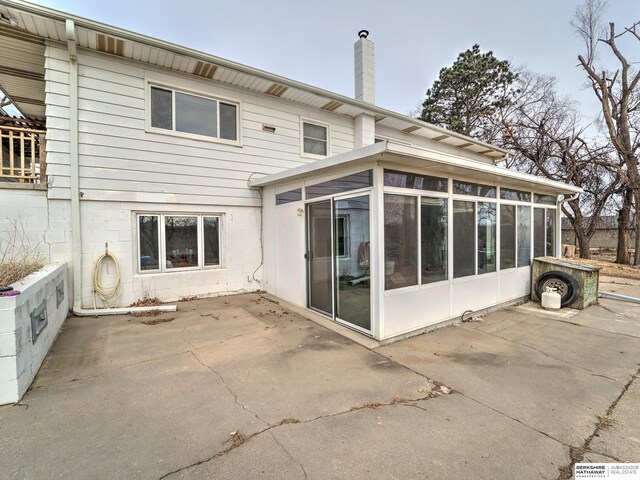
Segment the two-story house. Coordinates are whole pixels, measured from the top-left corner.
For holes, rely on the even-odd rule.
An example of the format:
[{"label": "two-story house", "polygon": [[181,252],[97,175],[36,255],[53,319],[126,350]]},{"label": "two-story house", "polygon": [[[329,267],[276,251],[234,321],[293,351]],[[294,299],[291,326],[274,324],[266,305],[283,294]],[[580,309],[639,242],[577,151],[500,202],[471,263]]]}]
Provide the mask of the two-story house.
[{"label": "two-story house", "polygon": [[509,152],[375,105],[374,46],[362,30],[355,45],[355,98],[350,98],[201,52],[72,15],[20,1],[0,0],[0,85],[27,118],[21,124],[3,117],[0,192],[3,219],[19,216],[33,238],[43,238],[42,250],[49,261],[65,261],[71,265],[74,310],[104,307],[96,292],[95,266],[106,250],[118,261],[97,269],[102,285],[120,280],[121,290],[112,305],[126,306],[147,295],[165,300],[263,290],[380,340],[391,339],[475,311],[518,301],[529,295],[532,257],[559,254],[559,202],[581,189],[496,166]]}]

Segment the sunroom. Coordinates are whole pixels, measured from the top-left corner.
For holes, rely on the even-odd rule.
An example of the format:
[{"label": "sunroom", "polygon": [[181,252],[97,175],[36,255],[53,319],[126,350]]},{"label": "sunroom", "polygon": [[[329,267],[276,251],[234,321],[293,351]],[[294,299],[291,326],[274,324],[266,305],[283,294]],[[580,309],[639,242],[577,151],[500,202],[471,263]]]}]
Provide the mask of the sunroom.
[{"label": "sunroom", "polygon": [[385,141],[256,180],[252,185],[263,189],[264,286],[268,292],[295,305],[310,309],[336,322],[380,341],[388,341],[423,331],[443,322],[460,318],[466,311],[479,312],[521,301],[529,296],[532,258],[542,256],[557,256],[560,249],[560,204],[566,197],[581,192],[579,188],[435,150]]}]

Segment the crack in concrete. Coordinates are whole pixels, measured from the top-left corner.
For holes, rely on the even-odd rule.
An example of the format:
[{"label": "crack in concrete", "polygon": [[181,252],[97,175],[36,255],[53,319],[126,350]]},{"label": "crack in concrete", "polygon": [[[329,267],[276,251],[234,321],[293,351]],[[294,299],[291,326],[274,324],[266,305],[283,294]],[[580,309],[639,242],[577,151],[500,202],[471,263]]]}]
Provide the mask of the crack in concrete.
[{"label": "crack in concrete", "polygon": [[613,460],[617,463],[627,463],[623,460],[622,460],[615,456],[601,452],[591,449],[589,449],[589,452],[592,453],[609,458]]},{"label": "crack in concrete", "polygon": [[570,325],[577,326],[594,330],[601,332],[605,332],[610,334],[623,336],[636,339],[640,338],[640,336],[636,335],[626,334],[627,333],[616,332],[584,324],[566,320],[555,318],[543,317],[550,320],[568,324]]},{"label": "crack in concrete", "polygon": [[274,432],[269,431],[269,433],[273,439],[281,448],[294,463],[298,464],[298,465],[302,471],[305,479],[309,479],[306,471],[302,463],[294,459],[294,458],[288,450],[278,440],[273,433]]},{"label": "crack in concrete", "polygon": [[546,437],[560,444],[571,448],[572,446],[561,440],[518,419],[509,415],[508,414],[497,409],[456,389],[453,393],[457,393],[468,399],[493,411],[509,419]]},{"label": "crack in concrete", "polygon": [[[386,403],[369,403],[353,407],[347,410],[342,411],[330,414],[322,415],[306,420],[298,421],[294,419],[285,419],[273,425],[265,422],[268,426],[247,436],[237,432],[235,438],[240,435],[241,441],[234,442],[233,438],[231,444],[207,458],[177,469],[161,476],[158,480],[162,480],[172,475],[209,462],[217,458],[221,457],[238,448],[245,443],[261,434],[286,425],[297,424],[307,424],[328,418],[336,417],[356,412],[367,409],[375,409],[385,407],[391,407],[409,405],[413,402],[423,401],[443,395],[442,393],[430,392],[427,396],[415,399],[400,399],[396,398],[390,402]],[[300,465],[303,471],[305,469]],[[279,445],[283,446],[276,440]]]},{"label": "crack in concrete", "polygon": [[[431,379],[425,375],[386,356],[376,351],[376,353],[420,376],[437,385],[441,385],[445,386],[453,393],[457,393],[501,415],[526,427],[563,445],[570,447],[569,445],[543,431],[539,430],[532,426],[527,424],[522,421],[511,416],[472,397],[454,388],[449,387],[442,383]],[[427,411],[416,405],[413,405],[417,408]]]},{"label": "crack in concrete", "polygon": [[560,358],[551,355],[531,345],[506,338],[496,334],[477,329],[473,331],[477,331],[493,337],[501,339],[512,344],[528,348],[533,350],[545,356],[550,359],[558,361],[567,365],[573,368],[583,370],[587,372],[593,376],[605,378],[613,381],[617,380],[606,375],[596,373],[592,370],[582,366],[575,365]]},{"label": "crack in concrete", "polygon": [[[586,452],[589,452],[605,456],[609,458],[616,459],[609,455],[605,455],[599,452],[593,451],[589,448],[592,441],[599,433],[603,429],[607,426],[601,417],[596,424],[594,430],[590,436],[586,438],[581,447],[570,447],[570,462],[563,467],[559,467],[559,474],[556,480],[567,480],[572,478],[574,465],[583,461]],[[620,393],[608,408],[604,417],[610,417],[619,402],[636,379],[640,377],[640,368],[631,377],[631,378],[625,385]]]},{"label": "crack in concrete", "polygon": [[187,350],[197,362],[201,365],[207,369],[217,377],[220,381],[226,390],[231,394],[234,399],[234,402],[244,410],[251,412],[258,421],[267,425],[271,426],[269,423],[261,419],[256,412],[250,409],[245,405],[241,403],[237,394],[233,390],[227,383],[221,374],[217,372],[214,368],[202,361],[198,356],[196,352],[198,349],[194,344],[185,337],[186,327],[183,330],[181,337],[184,341],[191,346],[191,350]]},{"label": "crack in concrete", "polygon": [[599,306],[605,310],[616,315],[617,316],[619,316],[633,320],[637,320],[637,317],[631,316],[621,312],[618,312],[606,306],[599,302]]}]

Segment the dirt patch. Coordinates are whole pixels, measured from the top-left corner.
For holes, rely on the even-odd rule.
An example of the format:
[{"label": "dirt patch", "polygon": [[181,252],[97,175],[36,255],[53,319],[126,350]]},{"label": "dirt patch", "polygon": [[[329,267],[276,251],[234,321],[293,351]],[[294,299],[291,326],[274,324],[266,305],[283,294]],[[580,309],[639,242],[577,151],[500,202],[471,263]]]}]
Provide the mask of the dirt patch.
[{"label": "dirt patch", "polygon": [[129,305],[129,307],[142,307],[157,306],[162,305],[162,302],[156,297],[146,297],[144,298],[136,301]]},{"label": "dirt patch", "polygon": [[300,422],[298,419],[290,417],[288,417],[283,419],[274,426],[278,426],[288,424],[296,424]]},{"label": "dirt patch", "polygon": [[[173,321],[176,317],[170,317],[166,318],[161,318],[143,321],[140,323],[147,325],[156,325]],[[147,312],[142,312],[145,313],[149,313]],[[161,313],[163,312],[158,312]]]},{"label": "dirt patch", "polygon": [[640,268],[635,268],[629,265],[624,265],[613,263],[614,256],[613,259],[607,255],[601,254],[592,254],[592,259],[584,259],[574,258],[569,260],[576,263],[594,266],[601,267],[600,275],[640,280]]},{"label": "dirt patch", "polygon": [[[148,307],[159,306],[164,303],[156,297],[146,297],[136,301],[129,305],[129,307]],[[163,312],[159,310],[148,310],[150,311],[131,312],[130,315],[134,317],[139,317],[156,316],[162,314]]]},{"label": "dirt patch", "polygon": [[245,443],[248,439],[255,435],[255,434],[249,437],[240,432],[236,432],[228,442],[226,447],[216,455],[217,458],[226,454]]},{"label": "dirt patch", "polygon": [[198,300],[198,297],[196,296],[183,296],[177,301],[180,302],[189,302],[193,301]]},{"label": "dirt patch", "polygon": [[372,403],[367,403],[360,406],[356,406],[351,408],[350,411],[357,411],[363,409],[377,409],[383,406],[387,406],[389,404],[385,404],[378,402],[370,402]]}]

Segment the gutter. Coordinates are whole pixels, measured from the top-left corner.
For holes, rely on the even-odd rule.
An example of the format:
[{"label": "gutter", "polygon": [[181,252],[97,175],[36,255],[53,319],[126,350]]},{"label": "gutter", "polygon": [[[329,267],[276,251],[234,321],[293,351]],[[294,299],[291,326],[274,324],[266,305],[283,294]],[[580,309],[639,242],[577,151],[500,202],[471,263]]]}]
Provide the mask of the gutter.
[{"label": "gutter", "polygon": [[69,148],[71,212],[73,265],[72,269],[74,293],[72,311],[76,316],[95,316],[124,314],[134,312],[145,312],[157,310],[162,311],[177,311],[177,305],[166,305],[146,307],[125,307],[94,309],[82,309],[82,274],[81,270],[82,256],[82,244],[80,214],[79,165],[78,102],[78,78],[77,45],[74,20],[66,19],[65,24],[67,47],[69,58]]},{"label": "gutter", "polygon": [[570,201],[577,200],[582,192],[583,191],[580,191],[569,197],[564,198],[556,203],[559,208],[562,204]]},{"label": "gutter", "polygon": [[502,154],[502,157],[494,158],[493,162],[498,162],[511,155],[509,151],[464,135],[380,107],[287,78],[202,52],[144,35],[135,33],[105,24],[69,14],[56,10],[16,0],[9,2],[1,0],[0,5],[4,5],[9,8],[18,8],[26,12],[61,22],[70,21],[79,26],[98,32],[158,48],[180,55],[189,57],[258,77],[293,88],[302,90],[364,110],[367,114],[377,114],[407,122],[426,129],[486,148]]}]

